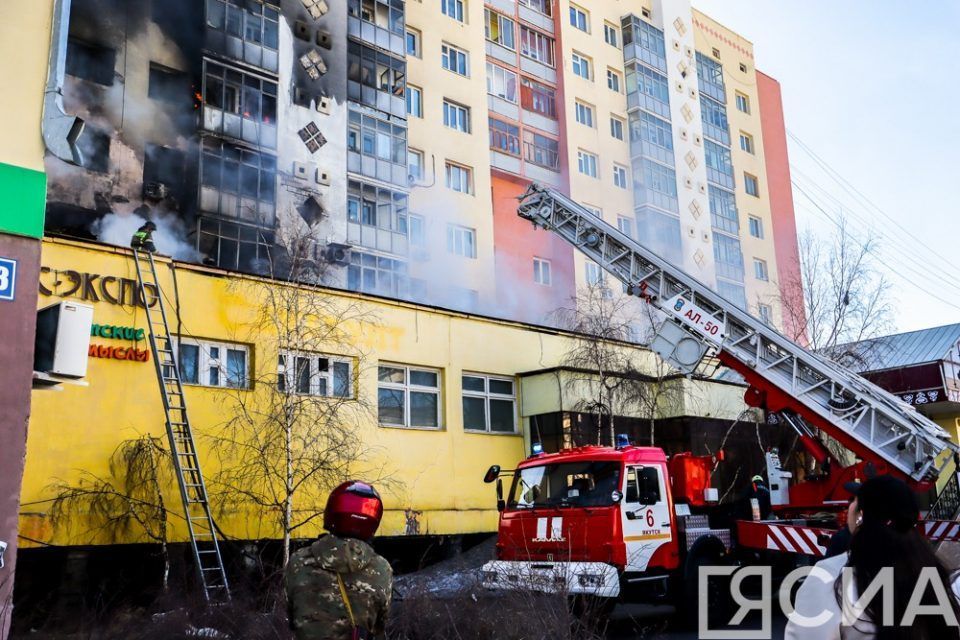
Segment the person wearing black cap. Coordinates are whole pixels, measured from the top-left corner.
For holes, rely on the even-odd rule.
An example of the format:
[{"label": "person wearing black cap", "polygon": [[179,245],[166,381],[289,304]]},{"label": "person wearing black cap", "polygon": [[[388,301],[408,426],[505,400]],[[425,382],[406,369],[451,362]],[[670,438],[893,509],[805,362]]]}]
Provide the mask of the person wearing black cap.
[{"label": "person wearing black cap", "polygon": [[[790,618],[784,636],[789,640],[811,640],[863,638],[936,640],[960,637],[960,603],[957,599],[958,585],[917,529],[919,510],[914,492],[902,481],[886,474],[868,479],[865,483],[848,483],[847,488],[856,494],[848,509],[848,525],[851,535],[849,552],[822,560],[815,565],[815,572],[805,580],[797,593],[795,605],[797,613],[809,619],[822,615],[823,623],[813,625]],[[892,580],[870,599],[863,610],[857,611],[853,606],[875,579],[882,576],[874,588],[883,584],[882,572],[887,575],[891,569]],[[919,615],[904,617],[918,583],[926,586],[919,604],[925,607]],[[935,585],[925,578],[932,569]],[[853,578],[845,585],[842,578],[845,573]],[[941,604],[942,614],[929,612]],[[885,592],[891,585],[892,595]]]}]

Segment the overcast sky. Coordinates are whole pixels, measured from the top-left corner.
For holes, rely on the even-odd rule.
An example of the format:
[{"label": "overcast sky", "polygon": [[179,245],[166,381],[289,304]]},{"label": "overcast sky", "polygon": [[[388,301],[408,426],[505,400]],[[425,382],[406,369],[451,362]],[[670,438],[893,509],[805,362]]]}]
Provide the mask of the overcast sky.
[{"label": "overcast sky", "polygon": [[[960,1],[942,0],[907,3],[884,0],[693,0],[694,6],[754,43],[756,67],[781,82],[787,128],[892,220],[834,182],[791,140],[790,158],[795,178],[833,214],[840,206],[829,197],[845,202],[850,222],[864,230],[868,224],[881,235],[881,258],[893,283],[897,330],[904,331],[960,322],[960,114],[960,81],[955,70],[960,67]],[[831,222],[794,188],[799,227],[829,233]]]}]

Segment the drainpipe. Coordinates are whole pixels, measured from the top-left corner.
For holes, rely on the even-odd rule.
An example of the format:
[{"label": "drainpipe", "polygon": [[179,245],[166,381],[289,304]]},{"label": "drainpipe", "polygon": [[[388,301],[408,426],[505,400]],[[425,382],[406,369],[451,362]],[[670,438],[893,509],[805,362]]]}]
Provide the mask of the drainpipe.
[{"label": "drainpipe", "polygon": [[44,103],[42,125],[42,134],[47,151],[64,161],[79,166],[83,166],[83,156],[76,143],[83,132],[84,121],[77,116],[66,114],[64,110],[62,90],[64,79],[71,6],[71,0],[54,0],[51,47],[48,68],[48,76],[44,96]]}]

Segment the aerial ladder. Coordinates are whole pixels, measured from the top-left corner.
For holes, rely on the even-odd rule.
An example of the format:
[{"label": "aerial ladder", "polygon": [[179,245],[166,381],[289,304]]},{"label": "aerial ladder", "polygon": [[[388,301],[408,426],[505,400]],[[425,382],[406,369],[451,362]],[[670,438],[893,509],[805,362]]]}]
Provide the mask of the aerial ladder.
[{"label": "aerial ladder", "polygon": [[207,602],[229,600],[229,587],[194,438],[188,415],[178,360],[175,354],[176,346],[170,335],[162,292],[158,281],[155,261],[152,252],[133,249],[137,275],[137,293],[146,311],[149,340],[164,411],[166,428],[171,455],[183,505],[191,548],[201,588]]},{"label": "aerial ladder", "polygon": [[[918,492],[929,491],[949,468],[952,472],[927,514],[928,519],[954,520],[960,507],[956,463],[960,448],[942,428],[884,390],[826,358],[805,349],[728,300],[561,193],[532,183],[520,198],[518,215],[560,236],[625,285],[627,293],[641,298],[667,316],[657,330],[650,347],[664,360],[685,374],[693,374],[705,358],[714,357],[723,365],[738,372],[749,385],[745,398],[748,404],[774,412],[796,430],[803,446],[820,464],[836,459],[818,438],[818,431],[831,437],[859,457],[858,470],[868,463],[881,472],[895,474],[910,483]],[[852,478],[853,467],[834,469],[821,480],[792,487],[790,502],[812,507],[825,503],[846,504],[841,485]]]}]

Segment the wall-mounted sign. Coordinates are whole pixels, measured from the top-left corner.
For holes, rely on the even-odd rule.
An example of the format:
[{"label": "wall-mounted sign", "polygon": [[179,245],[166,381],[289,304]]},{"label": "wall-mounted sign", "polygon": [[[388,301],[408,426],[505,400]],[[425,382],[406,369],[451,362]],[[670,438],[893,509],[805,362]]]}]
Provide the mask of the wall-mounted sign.
[{"label": "wall-mounted sign", "polygon": [[0,258],[0,300],[11,301],[15,299],[16,272],[17,268],[17,260],[6,258]]},{"label": "wall-mounted sign", "polygon": [[140,362],[149,362],[150,351],[145,350],[140,350],[133,347],[128,347],[91,344],[88,351],[88,357],[104,358]]},{"label": "wall-mounted sign", "polygon": [[[73,297],[92,302],[103,301],[113,305],[146,307],[140,294],[137,281],[129,278],[109,276],[72,270],[58,270],[43,266],[40,271],[39,293],[45,296]],[[155,285],[147,283],[145,287],[152,307],[156,304],[158,292]]]},{"label": "wall-mounted sign", "polygon": [[145,330],[141,328],[110,325],[91,324],[91,336],[111,339],[137,341],[143,340],[145,336]]}]

